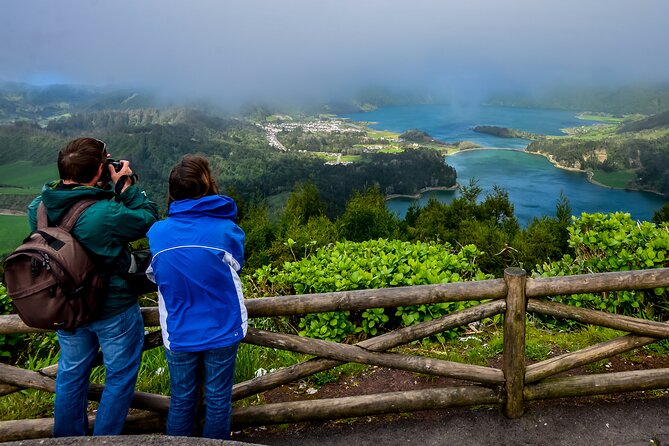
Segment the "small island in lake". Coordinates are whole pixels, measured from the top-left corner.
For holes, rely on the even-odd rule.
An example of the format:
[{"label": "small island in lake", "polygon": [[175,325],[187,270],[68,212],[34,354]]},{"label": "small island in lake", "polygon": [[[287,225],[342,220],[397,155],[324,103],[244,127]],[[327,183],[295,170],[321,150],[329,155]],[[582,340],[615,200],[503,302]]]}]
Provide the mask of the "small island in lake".
[{"label": "small island in lake", "polygon": [[448,145],[443,142],[437,140],[430,135],[426,132],[419,129],[410,129],[401,134],[398,138],[402,141],[420,144],[427,144]]},{"label": "small island in lake", "polygon": [[518,138],[532,140],[536,140],[543,139],[544,135],[534,133],[510,128],[496,126],[482,125],[476,125],[472,130],[479,133],[489,134],[495,136],[505,138]]},{"label": "small island in lake", "polygon": [[402,142],[413,144],[415,146],[424,146],[435,149],[440,150],[445,154],[455,153],[457,151],[472,149],[482,147],[478,144],[470,141],[459,141],[451,143],[444,142],[434,138],[428,133],[419,129],[410,129],[399,135],[398,140]]}]

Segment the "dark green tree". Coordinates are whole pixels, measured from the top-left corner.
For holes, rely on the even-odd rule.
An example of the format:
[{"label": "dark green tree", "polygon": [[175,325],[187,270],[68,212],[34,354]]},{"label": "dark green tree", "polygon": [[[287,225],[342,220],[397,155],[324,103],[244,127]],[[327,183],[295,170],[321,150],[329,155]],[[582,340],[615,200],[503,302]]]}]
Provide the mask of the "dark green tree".
[{"label": "dark green tree", "polygon": [[239,222],[240,226],[245,232],[245,267],[248,271],[252,271],[263,265],[271,263],[270,249],[276,237],[276,230],[272,224],[268,216],[266,205],[262,204],[250,206],[243,219]]},{"label": "dark green tree", "polygon": [[397,218],[393,214],[389,212],[385,204],[385,199],[377,187],[372,187],[363,192],[355,192],[347,204],[344,212],[337,221],[341,236],[344,239],[357,242],[374,239],[383,238],[394,238],[399,226]]},{"label": "dark green tree", "polygon": [[408,225],[407,232],[410,240],[433,241],[446,241],[453,240],[456,227],[448,218],[450,214],[451,209],[449,205],[441,202],[435,198],[430,198],[426,206],[416,211],[416,216],[411,216],[412,222],[406,220]]},{"label": "dark green tree", "polygon": [[320,196],[319,190],[313,182],[305,182],[297,185],[293,192],[289,196],[284,212],[283,219],[284,224],[289,225],[301,225],[305,224],[313,217],[318,217],[325,215],[326,207]]},{"label": "dark green tree", "polygon": [[657,211],[653,214],[653,221],[654,223],[659,225],[663,223],[669,223],[669,202],[667,202]]}]

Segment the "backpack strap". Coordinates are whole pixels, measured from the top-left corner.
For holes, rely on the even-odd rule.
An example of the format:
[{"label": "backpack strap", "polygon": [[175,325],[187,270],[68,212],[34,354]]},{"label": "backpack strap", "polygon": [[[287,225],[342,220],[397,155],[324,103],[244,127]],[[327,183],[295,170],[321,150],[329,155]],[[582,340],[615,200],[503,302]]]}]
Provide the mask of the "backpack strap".
[{"label": "backpack strap", "polygon": [[[77,220],[85,210],[98,200],[90,199],[84,199],[77,202],[72,206],[68,210],[58,226],[65,231],[70,232]],[[45,206],[43,202],[40,202],[37,212],[37,229],[42,230],[48,227],[48,219]]]},{"label": "backpack strap", "polygon": [[37,214],[37,228],[38,230],[42,230],[48,227],[48,218],[46,210],[46,208],[43,202],[39,202],[41,203],[38,205]]},{"label": "backpack strap", "polygon": [[70,207],[58,226],[65,231],[70,232],[76,222],[81,215],[84,211],[98,200],[90,199],[85,199],[77,202],[72,206]]}]

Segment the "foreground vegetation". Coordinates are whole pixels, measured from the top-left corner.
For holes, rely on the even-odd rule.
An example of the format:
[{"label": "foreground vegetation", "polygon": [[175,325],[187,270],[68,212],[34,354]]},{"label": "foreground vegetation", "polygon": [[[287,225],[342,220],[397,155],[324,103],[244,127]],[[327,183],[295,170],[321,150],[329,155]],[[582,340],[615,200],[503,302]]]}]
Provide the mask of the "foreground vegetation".
[{"label": "foreground vegetation", "polygon": [[[358,242],[343,241],[315,250],[308,247],[306,253],[296,251],[296,242],[290,238],[285,245],[293,259],[274,266],[266,265],[243,275],[246,298],[259,298],[268,295],[336,291],[487,279],[493,276],[484,272],[480,262],[485,253],[472,244],[454,248],[448,243],[433,241],[401,241],[382,238]],[[669,226],[650,223],[637,224],[626,214],[608,214],[595,214],[574,218],[566,229],[566,242],[571,252],[536,266],[530,274],[538,277],[669,267]],[[252,322],[262,328],[286,331],[327,340],[351,342],[380,334],[396,328],[420,323],[474,304],[467,302],[368,310],[356,312],[331,312],[291,318],[259,319]],[[406,347],[407,351],[419,348],[430,356],[485,365],[501,352],[501,321],[498,315],[476,327],[474,336],[464,336],[463,329],[453,330]],[[573,322],[557,321],[547,317],[532,317],[526,352],[529,359],[536,361],[545,359],[555,351],[571,350],[618,336],[618,332],[597,328],[587,328]],[[665,320],[669,314],[669,291],[665,289],[565,296],[553,296],[553,300],[577,306],[656,320]],[[35,370],[57,361],[57,346],[54,334],[11,335],[0,338],[0,349],[9,362]],[[237,381],[249,379],[268,370],[287,366],[305,360],[307,356],[244,345],[240,351]],[[35,391],[25,391],[0,399],[0,418],[49,416],[53,401],[50,395]],[[168,378],[162,351],[158,349],[145,353],[138,390],[168,394]],[[359,373],[364,366],[347,366],[311,377],[305,385],[316,388],[341,376]],[[633,360],[638,355],[667,355],[666,341],[625,356]],[[12,310],[4,289],[0,286],[0,299],[7,313]],[[103,379],[102,370],[96,370],[92,379],[97,382]]]},{"label": "foreground vegetation", "polygon": [[[424,187],[453,186],[456,172],[442,162],[441,153],[457,149],[446,147],[417,130],[400,135],[364,130],[350,133],[297,131],[276,136],[286,151],[270,146],[263,125],[292,120],[290,116],[264,113],[260,108],[249,112],[246,119],[219,116],[192,109],[117,108],[113,109],[56,109],[58,117],[38,119],[29,108],[18,108],[25,121],[8,120],[0,128],[0,173],[4,174],[0,190],[0,207],[22,210],[44,181],[53,176],[54,153],[65,141],[85,133],[104,139],[115,158],[129,158],[150,193],[160,204],[165,202],[164,186],[170,168],[185,152],[202,152],[210,158],[224,191],[238,200],[241,227],[246,233],[246,262],[242,277],[246,298],[480,280],[501,276],[506,267],[519,265],[536,277],[669,267],[669,207],[658,211],[653,222],[635,222],[625,213],[572,216],[569,203],[563,196],[555,202],[555,215],[536,218],[521,228],[504,189],[483,190],[474,182],[463,186],[458,197],[448,204],[432,200],[424,208],[412,207],[401,220],[386,209],[384,196],[393,193],[411,194]],[[665,181],[668,134],[660,117],[650,121],[608,121],[605,126],[574,131],[572,137],[541,139],[532,149],[552,156],[561,163],[613,174],[620,184],[631,178],[636,185],[661,190]],[[329,340],[351,342],[431,319],[471,305],[472,301],[352,312],[334,312],[297,317],[253,320],[255,326]],[[498,316],[477,327],[473,336],[456,329],[406,347],[436,357],[484,365],[501,352],[500,320]],[[532,316],[526,355],[532,360],[543,360],[555,350],[572,350],[617,336],[616,332]],[[552,297],[554,301],[662,321],[669,317],[668,290],[639,291]],[[58,350],[54,334],[0,336],[0,357],[3,361],[34,370],[57,362]],[[243,344],[238,357],[236,382],[305,360],[306,356]],[[51,416],[53,396],[35,391],[24,391],[0,398],[0,419]],[[145,353],[137,389],[167,395],[169,381],[161,348]],[[310,377],[305,385],[315,387],[362,370],[363,366],[348,365]],[[21,238],[25,235],[25,217],[1,216],[0,224]],[[640,349],[640,355],[667,355],[665,341]],[[355,163],[326,165],[323,153],[336,153]],[[0,310],[6,314],[13,309],[0,283]],[[7,251],[19,242],[11,237],[0,242]],[[96,368],[92,380],[102,382],[104,370]],[[29,166],[31,175],[19,175]]]},{"label": "foreground vegetation", "polygon": [[29,228],[27,217],[19,215],[0,215],[0,237],[0,256],[3,256],[19,245],[28,234]]}]

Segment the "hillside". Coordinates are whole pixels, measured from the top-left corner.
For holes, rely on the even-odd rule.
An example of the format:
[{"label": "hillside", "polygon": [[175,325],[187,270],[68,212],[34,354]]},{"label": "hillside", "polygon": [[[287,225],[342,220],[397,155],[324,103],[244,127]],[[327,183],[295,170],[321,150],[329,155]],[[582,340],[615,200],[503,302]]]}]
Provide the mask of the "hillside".
[{"label": "hillside", "polygon": [[651,115],[669,111],[669,85],[653,85],[643,86],[635,85],[616,88],[599,88],[595,87],[585,88],[563,87],[539,94],[531,95],[514,95],[500,96],[490,99],[489,104],[533,108],[550,108],[580,111],[588,110],[594,112],[603,112],[624,115],[638,113],[646,115]]},{"label": "hillside", "polygon": [[[234,116],[217,115],[201,109],[182,107],[167,108],[95,109],[105,106],[106,100],[113,97],[117,108],[121,94],[114,96],[82,92],[45,91],[38,94],[29,89],[22,94],[12,90],[2,92],[3,97],[13,97],[11,104],[3,103],[5,116],[12,115],[15,119],[0,126],[0,168],[11,172],[0,183],[0,208],[22,210],[45,182],[55,177],[53,169],[58,149],[67,141],[84,134],[104,140],[113,158],[130,160],[142,183],[154,199],[161,204],[166,202],[165,187],[170,168],[186,153],[202,153],[210,158],[223,190],[246,202],[254,201],[291,192],[297,184],[310,181],[316,184],[328,206],[328,214],[334,216],[342,211],[346,201],[354,190],[361,190],[374,185],[386,193],[414,194],[420,189],[430,186],[454,186],[455,171],[443,163],[437,151],[412,148],[407,150],[395,141],[390,149],[388,139],[370,134],[363,128],[350,133],[336,131],[322,132],[311,130],[314,125],[337,125],[325,120],[322,124],[308,122],[294,130],[281,131],[281,137],[289,148],[282,152],[271,145],[265,123]],[[56,101],[68,96],[77,99],[70,103],[61,103],[57,109],[48,108]],[[87,111],[65,113],[56,117],[49,114],[83,108]],[[342,152],[353,157],[345,162],[339,162]],[[30,172],[29,185],[25,180]]]},{"label": "hillside", "polygon": [[637,132],[645,130],[656,130],[669,128],[669,111],[661,113],[643,119],[626,122],[618,128],[617,132],[620,133]]},{"label": "hillside", "polygon": [[155,106],[155,100],[147,93],[133,90],[105,89],[81,86],[61,85],[35,86],[19,83],[6,83],[0,83],[0,123],[6,123],[18,120],[31,120],[46,124],[49,120],[75,113],[99,110],[114,109],[125,110]]},{"label": "hillside", "polygon": [[544,154],[558,166],[582,170],[609,172],[629,172],[629,179],[625,187],[655,191],[669,197],[669,179],[666,174],[669,169],[669,113],[663,113],[638,120],[626,120],[620,123],[570,129],[570,136],[562,137],[550,137],[530,143],[526,151]]}]

